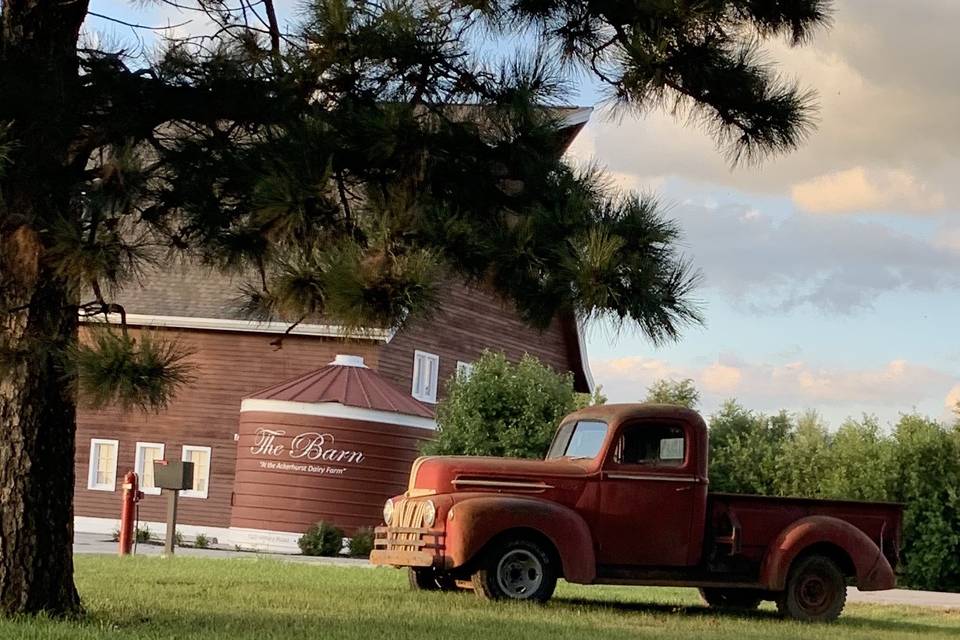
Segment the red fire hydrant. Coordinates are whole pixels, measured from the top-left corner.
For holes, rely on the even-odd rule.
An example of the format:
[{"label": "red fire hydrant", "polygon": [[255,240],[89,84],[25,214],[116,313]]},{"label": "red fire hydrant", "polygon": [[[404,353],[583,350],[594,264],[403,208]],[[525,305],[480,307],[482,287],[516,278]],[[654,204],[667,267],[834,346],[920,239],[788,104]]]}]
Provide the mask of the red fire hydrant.
[{"label": "red fire hydrant", "polygon": [[119,535],[119,554],[122,556],[130,554],[135,534],[134,530],[135,504],[143,498],[143,494],[138,488],[138,479],[136,473],[129,471],[124,477],[123,483],[121,520]]}]

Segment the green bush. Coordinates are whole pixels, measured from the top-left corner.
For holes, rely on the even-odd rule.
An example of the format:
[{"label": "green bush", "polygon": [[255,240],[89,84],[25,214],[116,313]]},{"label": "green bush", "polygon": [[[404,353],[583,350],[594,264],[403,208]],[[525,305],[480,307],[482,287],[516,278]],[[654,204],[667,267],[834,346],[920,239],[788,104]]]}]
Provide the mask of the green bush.
[{"label": "green bush", "polygon": [[342,530],[328,523],[321,521],[311,527],[298,541],[298,545],[304,555],[313,556],[335,556],[339,554],[342,548],[344,535]]},{"label": "green bush", "polygon": [[448,383],[447,396],[439,405],[437,411],[438,437],[424,446],[424,453],[431,455],[481,455],[532,458],[541,458],[545,455],[560,419],[577,407],[578,398],[574,391],[572,376],[557,373],[534,357],[527,354],[518,364],[510,363],[502,353],[486,352],[475,362],[470,377],[453,377]]},{"label": "green bush", "polygon": [[184,543],[184,539],[182,533],[177,529],[174,534],[174,545],[178,547],[182,547]]},{"label": "green bush", "polygon": [[369,556],[374,546],[374,530],[370,527],[362,527],[350,538],[349,545],[349,554],[353,557],[361,557],[365,558]]},{"label": "green bush", "polygon": [[709,445],[710,449],[710,486],[713,491],[766,495],[778,495],[778,464],[791,429],[791,417],[784,412],[770,416],[749,411],[732,400],[726,402],[710,419]]},{"label": "green bush", "polygon": [[832,466],[831,439],[826,426],[816,412],[808,411],[797,416],[793,422],[789,423],[789,432],[784,441],[776,462],[776,475],[774,481],[776,493],[783,496],[823,497],[824,491],[823,482]]},{"label": "green bush", "polygon": [[667,404],[680,406],[696,410],[700,400],[700,393],[695,387],[692,379],[677,380],[660,379],[647,388],[648,394],[644,401],[651,403]]},{"label": "green bush", "polygon": [[896,445],[894,457],[895,487],[894,499],[907,504],[903,526],[903,570],[907,583],[916,588],[938,590],[960,590],[960,445],[956,428],[949,430],[935,421],[916,415],[903,415],[892,437]]},{"label": "green bush", "polygon": [[137,543],[145,543],[150,541],[151,537],[151,533],[149,528],[146,524],[142,528],[138,526],[135,531],[135,539]]},{"label": "green bush", "polygon": [[895,499],[894,486],[896,482],[895,440],[882,433],[877,417],[865,416],[859,421],[848,418],[830,440],[831,463],[822,480],[822,497],[876,501],[889,501]]},{"label": "green bush", "polygon": [[209,544],[209,540],[204,533],[198,533],[195,538],[194,543],[194,548],[204,549],[208,548]]}]

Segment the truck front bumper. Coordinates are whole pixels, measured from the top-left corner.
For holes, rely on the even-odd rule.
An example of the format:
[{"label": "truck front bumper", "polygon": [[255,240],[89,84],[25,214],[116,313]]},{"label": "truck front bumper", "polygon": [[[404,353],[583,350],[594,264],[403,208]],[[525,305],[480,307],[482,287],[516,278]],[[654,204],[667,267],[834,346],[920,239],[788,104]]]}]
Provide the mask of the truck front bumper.
[{"label": "truck front bumper", "polygon": [[375,528],[374,550],[370,553],[370,562],[375,565],[422,567],[444,567],[444,531],[440,529],[432,529],[421,527],[384,526]]}]

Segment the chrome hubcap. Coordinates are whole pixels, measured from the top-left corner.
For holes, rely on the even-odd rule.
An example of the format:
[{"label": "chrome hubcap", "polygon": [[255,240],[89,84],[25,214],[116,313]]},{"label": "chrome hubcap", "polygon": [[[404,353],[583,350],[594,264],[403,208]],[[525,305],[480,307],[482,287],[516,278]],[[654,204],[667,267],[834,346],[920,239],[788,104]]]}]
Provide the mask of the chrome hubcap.
[{"label": "chrome hubcap", "polygon": [[526,599],[533,595],[541,586],[543,579],[543,568],[539,559],[529,551],[522,549],[515,549],[504,555],[500,560],[497,567],[497,580],[502,591],[512,599]]}]

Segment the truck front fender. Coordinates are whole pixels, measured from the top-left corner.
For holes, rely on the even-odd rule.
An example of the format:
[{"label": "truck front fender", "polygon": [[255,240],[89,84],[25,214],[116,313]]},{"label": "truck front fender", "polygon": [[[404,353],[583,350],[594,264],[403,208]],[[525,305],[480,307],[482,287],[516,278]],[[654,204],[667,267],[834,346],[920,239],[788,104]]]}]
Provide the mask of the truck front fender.
[{"label": "truck front fender", "polygon": [[[789,569],[796,558],[806,551],[822,549],[827,555],[838,552],[844,554],[840,559],[845,564],[852,565],[858,588],[863,591],[892,589],[896,582],[894,572],[878,546],[861,530],[844,520],[827,516],[810,516],[796,521],[783,530],[767,550],[760,570],[760,583],[773,592],[785,590]],[[840,567],[848,570],[852,567]]]},{"label": "truck front fender", "polygon": [[596,575],[596,564],[592,536],[584,519],[574,511],[560,504],[530,497],[482,494],[475,497],[457,499],[447,516],[445,546],[446,566],[452,570],[469,564],[485,546],[497,536],[511,530],[531,530],[547,539],[557,551],[565,579],[570,582],[585,584],[592,582]]}]

